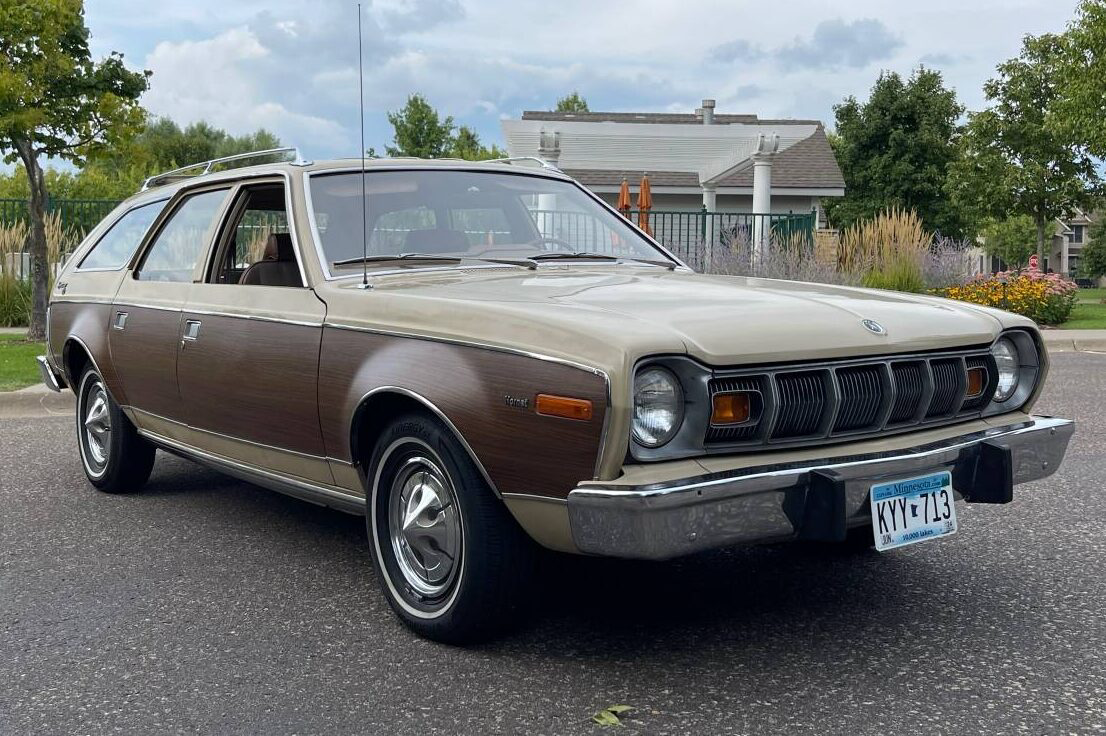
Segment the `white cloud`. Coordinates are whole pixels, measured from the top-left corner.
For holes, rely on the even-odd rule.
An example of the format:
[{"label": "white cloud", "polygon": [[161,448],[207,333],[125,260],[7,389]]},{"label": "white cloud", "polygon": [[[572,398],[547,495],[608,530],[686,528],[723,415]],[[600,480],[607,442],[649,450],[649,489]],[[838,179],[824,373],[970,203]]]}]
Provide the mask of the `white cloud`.
[{"label": "white cloud", "polygon": [[[1023,34],[1060,30],[1073,13],[1076,0],[929,0],[922,4],[863,0],[829,6],[820,0],[796,0],[767,12],[751,0],[631,0],[602,3],[586,0],[372,0],[364,13],[367,141],[379,149],[391,139],[385,113],[402,105],[409,93],[421,92],[442,112],[479,131],[490,142],[499,141],[499,118],[518,115],[523,109],[547,109],[562,95],[577,89],[597,110],[692,110],[703,97],[717,97],[720,111],[832,120],[831,105],[848,95],[866,96],[880,67],[907,73],[921,62],[941,69],[969,108],[982,104],[981,86],[998,62],[1016,53]],[[357,153],[357,31],[352,3],[342,0],[247,0],[152,4],[138,0],[99,0],[88,4],[87,16],[97,54],[116,49],[154,72],[145,106],[183,122],[204,119],[239,134],[263,125],[315,157]]]}]

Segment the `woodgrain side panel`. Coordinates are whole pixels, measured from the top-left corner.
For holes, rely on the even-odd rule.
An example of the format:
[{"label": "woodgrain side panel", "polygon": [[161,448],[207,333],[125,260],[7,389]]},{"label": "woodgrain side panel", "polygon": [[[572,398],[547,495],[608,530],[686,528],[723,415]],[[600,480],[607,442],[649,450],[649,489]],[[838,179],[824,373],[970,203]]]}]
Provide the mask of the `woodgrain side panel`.
[{"label": "woodgrain side panel", "polygon": [[322,328],[227,316],[186,312],[183,319],[201,322],[197,340],[183,342],[178,365],[180,391],[185,403],[186,422],[191,426],[245,440],[316,456],[325,456],[320,430],[316,391],[317,367]]},{"label": "woodgrain side panel", "polygon": [[111,308],[107,319],[109,323],[115,311],[125,311],[127,315],[124,331],[108,327],[111,361],[122,385],[125,403],[154,414],[176,420],[184,418],[177,383],[177,356],[181,313],[176,311],[127,305]]},{"label": "woodgrain side panel", "polygon": [[[324,327],[320,379],[319,407],[328,455],[351,460],[349,433],[353,414],[364,394],[383,386],[397,386],[413,391],[429,400],[450,419],[475,452],[500,492],[537,494],[563,498],[581,481],[593,478],[607,408],[606,383],[604,377],[576,367],[483,348]],[[541,392],[591,400],[595,408],[592,420],[582,421],[537,415],[533,410],[534,397]],[[508,406],[507,396],[528,401],[528,407]]]},{"label": "woodgrain side panel", "polygon": [[[48,351],[59,367],[65,370],[65,346],[71,337],[76,337],[87,346],[94,362],[100,369],[108,389],[112,396],[123,404],[126,395],[115,368],[109,352],[107,330],[111,308],[110,304],[55,301],[50,306],[49,344]],[[75,383],[80,377],[65,375],[68,382]]]}]

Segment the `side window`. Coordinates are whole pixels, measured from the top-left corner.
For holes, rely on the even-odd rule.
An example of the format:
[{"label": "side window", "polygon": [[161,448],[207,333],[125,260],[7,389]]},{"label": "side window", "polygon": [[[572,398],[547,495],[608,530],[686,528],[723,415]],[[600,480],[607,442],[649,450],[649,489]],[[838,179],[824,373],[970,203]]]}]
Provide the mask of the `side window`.
[{"label": "side window", "polygon": [[207,280],[213,283],[270,286],[302,287],[303,285],[289,227],[283,184],[263,184],[244,188],[236,199],[224,226],[214,263]]},{"label": "side window", "polygon": [[163,200],[134,208],[117,220],[84,257],[78,266],[78,270],[116,270],[122,268],[134,253],[145,234],[167,202]]},{"label": "side window", "polygon": [[190,282],[197,262],[206,249],[207,241],[206,237],[228,191],[224,189],[195,194],[185,199],[162,228],[149,249],[135,277],[141,280],[179,282]]}]

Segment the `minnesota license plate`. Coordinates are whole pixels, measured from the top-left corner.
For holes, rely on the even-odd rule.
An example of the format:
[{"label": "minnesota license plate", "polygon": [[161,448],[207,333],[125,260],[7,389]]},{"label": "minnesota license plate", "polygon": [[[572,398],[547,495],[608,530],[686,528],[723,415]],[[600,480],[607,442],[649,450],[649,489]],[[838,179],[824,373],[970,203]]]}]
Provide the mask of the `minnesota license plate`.
[{"label": "minnesota license plate", "polygon": [[873,485],[870,490],[870,499],[873,529],[877,551],[882,551],[955,533],[957,525],[953,492],[950,472],[945,471],[917,477]]}]

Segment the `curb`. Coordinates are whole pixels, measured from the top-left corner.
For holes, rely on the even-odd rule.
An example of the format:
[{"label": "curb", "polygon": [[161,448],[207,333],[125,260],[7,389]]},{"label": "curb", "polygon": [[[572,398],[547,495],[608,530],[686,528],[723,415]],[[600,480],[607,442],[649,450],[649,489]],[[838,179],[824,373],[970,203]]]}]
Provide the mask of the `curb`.
[{"label": "curb", "polygon": [[71,391],[53,392],[40,383],[20,390],[0,393],[0,419],[32,418],[58,416],[72,416],[75,410],[75,397]]}]

